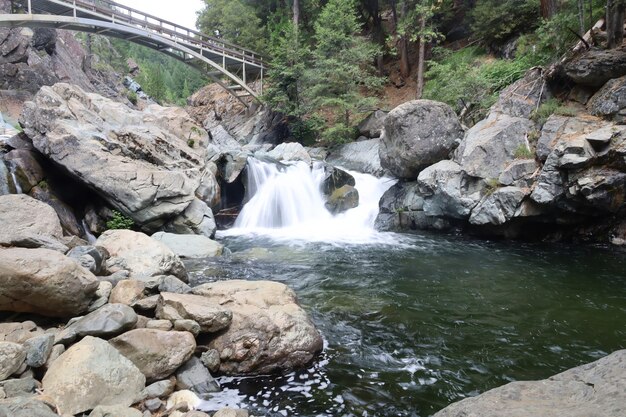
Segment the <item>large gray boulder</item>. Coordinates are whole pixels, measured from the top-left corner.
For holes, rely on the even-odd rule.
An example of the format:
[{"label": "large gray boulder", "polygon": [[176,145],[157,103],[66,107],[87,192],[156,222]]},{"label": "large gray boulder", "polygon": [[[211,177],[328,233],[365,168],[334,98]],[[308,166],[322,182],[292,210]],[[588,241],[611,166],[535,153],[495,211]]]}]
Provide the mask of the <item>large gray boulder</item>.
[{"label": "large gray boulder", "polygon": [[61,251],[66,248],[60,242],[63,236],[63,230],[57,214],[52,207],[24,194],[9,194],[0,196],[0,223],[2,227],[0,231],[0,246],[44,247]]},{"label": "large gray boulder", "polygon": [[622,124],[626,122],[626,76],[610,80],[592,97],[587,106],[591,114],[613,120],[618,123]]},{"label": "large gray boulder", "polygon": [[6,379],[19,369],[26,359],[27,354],[27,350],[23,348],[23,346],[17,343],[9,342],[0,342],[0,381],[4,381]]},{"label": "large gray boulder", "polygon": [[183,264],[178,256],[164,244],[142,233],[128,230],[109,230],[102,234],[96,242],[96,246],[100,246],[107,250],[111,257],[120,259],[126,270],[130,271],[130,278],[140,280],[159,275],[173,275],[185,280],[187,275]]},{"label": "large gray boulder", "polygon": [[278,161],[302,161],[308,164],[311,164],[311,158],[307,151],[300,143],[294,142],[287,143],[283,143],[278,145],[274,149],[267,153],[267,156]]},{"label": "large gray boulder", "polygon": [[626,415],[626,350],[620,350],[595,362],[577,367],[540,381],[518,381],[493,389],[475,397],[468,398],[453,404],[436,413],[433,417],[560,417],[564,416],[573,417],[621,417]]},{"label": "large gray boulder", "polygon": [[135,365],[104,340],[88,336],[81,341],[71,347],[53,362],[42,380],[44,392],[54,400],[61,414],[75,415],[95,408],[100,405],[116,405],[129,406],[140,399],[140,395],[145,386],[145,377]]},{"label": "large gray boulder", "polygon": [[468,222],[475,225],[501,225],[513,218],[521,204],[523,199],[529,194],[530,190],[512,186],[500,188],[488,195],[476,205],[472,212]]},{"label": "large gray boulder", "polygon": [[79,319],[71,322],[67,327],[57,334],[56,339],[57,343],[69,344],[77,338],[81,338],[86,336],[109,337],[115,336],[123,332],[132,328],[138,322],[138,317],[132,308],[127,305],[116,303],[107,304]]},{"label": "large gray boulder", "polygon": [[196,347],[196,342],[194,337],[190,332],[168,331],[153,329],[133,329],[109,341],[120,353],[132,361],[146,377],[149,382],[167,378],[192,356]]},{"label": "large gray boulder", "polygon": [[156,309],[156,317],[163,319],[172,321],[186,319],[193,320],[199,324],[202,332],[217,332],[229,326],[233,316],[231,310],[224,307],[215,300],[210,298],[192,294],[182,294],[163,292],[160,296]]},{"label": "large gray boulder", "polygon": [[27,312],[54,317],[65,317],[78,315],[86,311],[98,288],[98,282],[94,275],[74,261],[55,251],[44,249],[11,248],[0,250],[0,311]]},{"label": "large gray boulder", "polygon": [[200,258],[213,257],[221,255],[223,250],[223,245],[205,236],[186,234],[177,234],[162,232],[158,232],[152,235],[153,239],[163,242],[167,246],[180,258]]},{"label": "large gray boulder", "polygon": [[219,385],[212,376],[208,370],[197,357],[192,356],[185,364],[180,367],[176,373],[176,386],[177,390],[190,390],[198,394],[204,394],[219,391]]},{"label": "large gray boulder", "polygon": [[380,143],[380,139],[367,140],[349,143],[343,145],[338,148],[333,150],[331,154],[327,157],[327,162],[333,165],[352,170],[371,174],[380,177],[384,175],[386,171],[382,168],[379,153]]},{"label": "large gray boulder", "polygon": [[455,159],[469,176],[487,179],[497,179],[508,164],[517,157],[517,152],[522,148],[529,149],[528,135],[534,128],[534,123],[525,118],[515,117],[494,113],[486,119],[478,123],[470,129],[457,150]]},{"label": "large gray boulder", "polygon": [[600,87],[611,79],[621,77],[626,75],[626,49],[622,48],[607,50],[602,50],[594,48],[584,52],[564,65],[563,72],[577,84],[593,87]]},{"label": "large gray boulder", "polygon": [[322,339],[307,313],[297,304],[296,295],[292,290],[283,284],[269,281],[251,281],[233,280],[205,284],[195,288],[193,292],[218,305],[228,304],[233,313],[230,326],[210,341],[208,347],[221,353],[220,372],[231,375],[250,374],[264,374],[276,371],[284,371],[303,366],[310,362],[322,348]]},{"label": "large gray boulder", "polygon": [[384,122],[384,133],[381,139],[379,152],[382,167],[387,169],[398,178],[415,179],[420,171],[428,166],[446,158],[455,145],[463,136],[463,130],[458,118],[450,106],[443,103],[427,100],[416,100],[401,104],[390,112]]},{"label": "large gray boulder", "polygon": [[200,170],[204,167],[208,137],[206,131],[196,125],[183,109],[151,105],[143,111],[132,110],[122,104],[95,94],[87,93],[79,88],[68,84],[58,83],[51,87],[42,87],[32,101],[25,104],[21,118],[21,123],[37,150],[62,167],[75,179],[93,189],[113,206],[147,229],[154,229],[163,224],[165,220],[182,212],[194,200],[194,193],[199,184]]},{"label": "large gray boulder", "polygon": [[169,223],[164,226],[164,230],[174,233],[183,234],[196,234],[205,236],[210,238],[214,237],[216,230],[216,225],[213,213],[206,203],[196,198],[189,205],[186,209]]},{"label": "large gray boulder", "polygon": [[480,191],[482,187],[466,175],[459,164],[453,161],[445,160],[431,166],[422,171],[419,175],[417,181],[419,192],[424,197],[423,210],[427,216],[465,220],[469,218],[471,211],[478,203],[482,196]]}]

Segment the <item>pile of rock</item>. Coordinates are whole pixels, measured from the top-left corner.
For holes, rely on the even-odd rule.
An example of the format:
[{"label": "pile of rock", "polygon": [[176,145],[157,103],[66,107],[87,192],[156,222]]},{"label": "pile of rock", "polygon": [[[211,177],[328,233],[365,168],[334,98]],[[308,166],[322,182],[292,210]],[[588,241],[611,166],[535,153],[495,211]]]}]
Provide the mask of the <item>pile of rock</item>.
[{"label": "pile of rock", "polygon": [[[12,322],[0,323],[0,414],[41,417],[63,415],[146,417],[156,415],[198,417],[207,415],[193,409],[202,399],[221,389],[211,373],[243,375],[285,371],[307,364],[322,347],[322,340],[307,314],[298,306],[294,292],[282,284],[266,281],[225,281],[190,287],[181,257],[210,256],[221,252],[220,245],[203,236],[157,233],[154,237],[128,230],[113,230],[103,233],[92,246],[63,235],[60,221],[51,207],[25,195],[0,195],[0,222],[5,226],[0,237],[0,311],[16,313]],[[224,410],[214,415],[248,415],[242,411]]]},{"label": "pile of rock", "polygon": [[[623,162],[626,155],[626,127],[618,123],[625,108],[623,78],[610,79],[588,102],[588,111],[578,104],[578,113],[570,116],[552,115],[543,124],[532,115],[551,94],[540,69],[533,69],[526,76],[503,91],[486,119],[464,132],[453,112],[443,104],[422,100],[406,103],[391,111],[385,121],[380,150],[382,165],[402,180],[383,195],[376,224],[380,230],[441,229],[457,228],[476,232],[508,236],[545,237],[548,233],[557,238],[576,233],[582,236],[588,235],[589,229],[599,231],[597,237],[616,242],[624,240],[626,166]],[[607,66],[599,61],[596,66]]]}]

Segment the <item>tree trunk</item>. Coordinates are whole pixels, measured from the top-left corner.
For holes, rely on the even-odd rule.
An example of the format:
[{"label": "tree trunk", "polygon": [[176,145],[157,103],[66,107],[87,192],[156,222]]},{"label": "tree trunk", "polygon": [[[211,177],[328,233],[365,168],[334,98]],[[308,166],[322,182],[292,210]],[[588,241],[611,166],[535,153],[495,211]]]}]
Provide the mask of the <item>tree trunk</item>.
[{"label": "tree trunk", "polygon": [[618,47],[622,45],[624,38],[624,21],[626,9],[626,2],[623,0],[618,2],[617,9],[615,17],[615,45]]},{"label": "tree trunk", "polygon": [[418,62],[417,78],[416,99],[421,99],[423,94],[424,84],[425,55],[426,41],[423,35],[425,31],[426,23],[426,19],[422,16],[420,19],[420,32],[421,34],[419,39]]},{"label": "tree trunk", "polygon": [[300,9],[299,0],[293,0],[293,24],[296,31],[298,30],[299,23],[300,19]]},{"label": "tree trunk", "polygon": [[606,13],[607,43],[607,47],[611,49],[622,45],[624,34],[624,16],[626,7],[625,0],[607,0]]},{"label": "tree trunk", "polygon": [[541,0],[540,3],[541,10],[541,14],[544,19],[549,19],[553,17],[557,10],[557,0]]},{"label": "tree trunk", "polygon": [[[408,53],[408,42],[406,37],[403,33],[399,40],[400,64],[400,71],[403,78],[408,78],[410,74],[410,67]],[[401,7],[401,18],[406,17],[407,13],[407,5],[406,1],[403,1]]]},{"label": "tree trunk", "polygon": [[579,33],[581,37],[583,37],[586,31],[585,30],[584,4],[584,0],[577,0],[578,9],[579,27]]},{"label": "tree trunk", "polygon": [[86,35],[86,40],[85,44],[86,54],[83,63],[83,72],[87,73],[91,71],[92,65],[92,35],[88,33]]}]

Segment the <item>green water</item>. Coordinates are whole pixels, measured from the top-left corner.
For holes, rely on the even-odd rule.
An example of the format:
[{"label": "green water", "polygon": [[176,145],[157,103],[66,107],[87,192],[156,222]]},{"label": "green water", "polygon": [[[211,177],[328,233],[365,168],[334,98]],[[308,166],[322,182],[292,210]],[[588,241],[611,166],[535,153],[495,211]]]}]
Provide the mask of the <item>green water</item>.
[{"label": "green water", "polygon": [[330,245],[272,241],[266,238],[229,237],[222,240],[234,253],[229,259],[220,261],[199,261],[192,263],[193,283],[229,278],[270,279],[286,283],[293,288],[325,338],[327,347],[311,368],[282,377],[221,379],[230,404],[249,408],[258,415],[321,416],[429,416],[451,403],[512,381],[542,379],[566,369],[595,360],[615,350],[626,348],[626,251],[616,248],[475,241],[453,236],[429,235],[402,235],[394,245]]}]

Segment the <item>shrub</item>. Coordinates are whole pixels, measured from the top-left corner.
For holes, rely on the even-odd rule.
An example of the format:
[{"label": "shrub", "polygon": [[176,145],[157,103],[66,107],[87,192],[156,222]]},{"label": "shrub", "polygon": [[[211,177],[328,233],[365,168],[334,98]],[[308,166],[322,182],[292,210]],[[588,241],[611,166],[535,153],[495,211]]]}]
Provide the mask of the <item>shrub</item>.
[{"label": "shrub", "polygon": [[131,229],[134,225],[134,221],[128,217],[116,210],[113,210],[112,218],[106,222],[106,226],[108,230],[125,229]]},{"label": "shrub", "polygon": [[195,140],[193,139],[188,139],[187,144],[190,148],[194,148],[195,144]]},{"label": "shrub", "polygon": [[539,0],[478,0],[475,7],[470,13],[470,18],[472,21],[471,27],[476,38],[481,40],[484,45],[498,45],[502,44],[512,37],[521,32],[534,29],[540,21],[540,7]]},{"label": "shrub", "polygon": [[561,116],[572,117],[577,115],[577,110],[571,107],[562,105],[557,99],[554,98],[547,100],[539,106],[539,108],[534,111],[531,116],[531,119],[540,125],[543,125],[552,114],[560,115]]},{"label": "shrub", "polygon": [[127,96],[128,100],[134,105],[136,105],[138,101],[138,97],[135,91],[128,91]]},{"label": "shrub", "polygon": [[514,153],[514,157],[517,159],[531,159],[533,158],[533,154],[531,150],[530,150],[528,146],[522,144],[518,146]]}]

